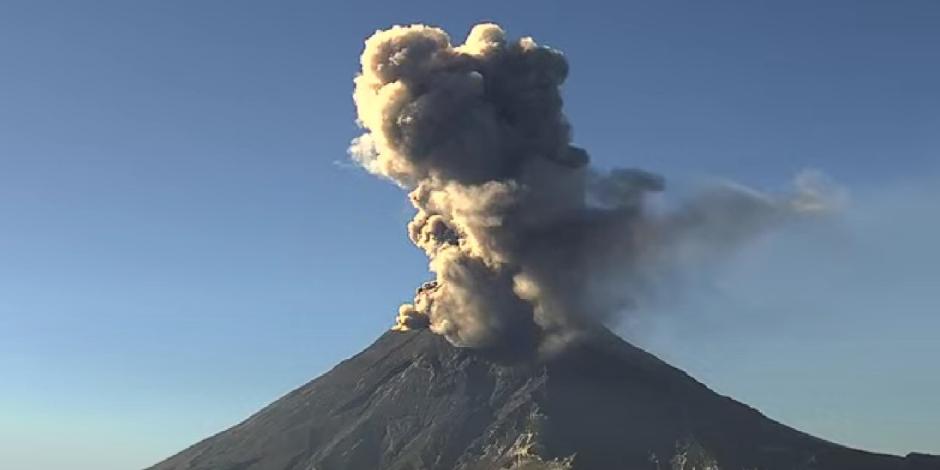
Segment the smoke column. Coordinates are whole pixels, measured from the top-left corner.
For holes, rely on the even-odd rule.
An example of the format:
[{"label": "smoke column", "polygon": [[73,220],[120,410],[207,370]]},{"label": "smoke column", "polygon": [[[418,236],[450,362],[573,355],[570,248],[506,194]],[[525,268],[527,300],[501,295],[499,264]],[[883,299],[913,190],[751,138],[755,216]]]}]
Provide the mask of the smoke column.
[{"label": "smoke column", "polygon": [[365,132],[353,141],[349,153],[362,167],[405,188],[417,212],[407,228],[410,239],[427,254],[436,279],[419,287],[413,303],[401,305],[394,329],[429,328],[460,347],[534,346],[542,349],[569,342],[592,324],[611,321],[630,309],[663,272],[677,268],[690,252],[718,255],[748,240],[765,228],[797,214],[822,210],[826,205],[811,177],[802,179],[793,195],[777,199],[742,187],[727,184],[704,193],[666,214],[651,213],[645,202],[649,194],[665,189],[661,176],[635,169],[618,169],[603,174],[590,168],[587,151],[572,145],[571,127],[562,111],[560,88],[568,74],[568,64],[560,52],[538,44],[529,37],[509,41],[498,24],[475,25],[463,45],[454,45],[443,30],[422,25],[400,26],[377,32],[366,41],[354,93],[358,122]]}]

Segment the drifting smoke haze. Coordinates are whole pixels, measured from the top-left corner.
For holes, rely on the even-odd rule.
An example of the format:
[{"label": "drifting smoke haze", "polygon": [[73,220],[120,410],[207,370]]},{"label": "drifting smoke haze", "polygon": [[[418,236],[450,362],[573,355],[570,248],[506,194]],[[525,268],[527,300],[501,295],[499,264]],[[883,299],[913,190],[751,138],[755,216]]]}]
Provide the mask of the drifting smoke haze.
[{"label": "drifting smoke haze", "polygon": [[798,178],[792,194],[774,197],[734,184],[717,185],[669,211],[650,211],[648,197],[665,189],[663,177],[639,169],[617,169],[604,173],[591,168],[587,151],[572,144],[572,129],[562,111],[561,87],[569,72],[564,55],[527,37],[511,41],[497,24],[475,25],[463,45],[454,45],[443,30],[423,25],[397,26],[376,33],[366,41],[354,94],[359,123],[365,132],[352,143],[350,154],[362,167],[405,188],[417,212],[407,229],[410,239],[427,254],[436,279],[419,287],[413,302],[401,306],[394,329],[429,328],[460,347],[555,347],[571,340],[595,323],[614,321],[632,308],[664,275],[690,262],[709,262],[790,217],[828,210],[831,200],[820,178],[808,173]]}]

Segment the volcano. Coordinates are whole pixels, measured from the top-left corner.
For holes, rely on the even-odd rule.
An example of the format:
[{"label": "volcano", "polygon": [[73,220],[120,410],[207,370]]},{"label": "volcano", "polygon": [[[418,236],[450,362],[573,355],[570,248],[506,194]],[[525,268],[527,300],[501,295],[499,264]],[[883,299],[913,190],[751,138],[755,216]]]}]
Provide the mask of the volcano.
[{"label": "volcano", "polygon": [[843,469],[847,470],[940,469],[940,457],[916,454],[900,457],[856,450],[813,437],[771,420],[754,409],[716,393],[684,373],[603,329],[549,359],[535,361],[506,358],[486,351],[454,347],[440,336],[424,331],[386,332],[372,345],[320,377],[284,396],[238,425],[205,440],[150,468],[154,470],[188,470],[479,469],[547,470],[552,469]]}]

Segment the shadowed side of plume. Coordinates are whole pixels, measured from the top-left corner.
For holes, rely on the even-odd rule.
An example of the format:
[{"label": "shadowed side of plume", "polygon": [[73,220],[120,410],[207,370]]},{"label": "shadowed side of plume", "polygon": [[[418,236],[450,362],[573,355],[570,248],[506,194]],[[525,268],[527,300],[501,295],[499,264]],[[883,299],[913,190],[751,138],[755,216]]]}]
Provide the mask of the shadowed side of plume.
[{"label": "shadowed side of plume", "polygon": [[516,346],[522,337],[531,349],[555,352],[597,323],[609,323],[634,309],[673,276],[700,263],[711,263],[782,222],[828,211],[827,191],[816,179],[803,176],[791,194],[776,196],[733,184],[717,184],[666,212],[652,212],[647,199],[666,188],[663,176],[630,167],[605,171],[591,167],[588,151],[574,144],[572,126],[563,112],[562,88],[570,69],[563,52],[540,44],[530,37],[512,38],[498,24],[476,24],[461,44],[440,28],[417,24],[377,31],[365,42],[353,95],[362,134],[353,141],[349,153],[361,167],[406,189],[416,213],[407,228],[409,239],[427,255],[434,280],[419,287],[413,301],[399,306],[395,330],[427,328],[459,346],[480,348]]}]

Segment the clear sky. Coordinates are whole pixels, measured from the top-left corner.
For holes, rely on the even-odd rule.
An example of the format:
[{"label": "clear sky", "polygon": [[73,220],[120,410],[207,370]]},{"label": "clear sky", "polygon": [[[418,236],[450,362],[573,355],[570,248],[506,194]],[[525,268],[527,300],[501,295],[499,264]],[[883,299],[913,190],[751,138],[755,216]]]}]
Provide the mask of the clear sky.
[{"label": "clear sky", "polygon": [[899,453],[916,450],[940,453],[940,249],[940,3],[932,0],[885,1],[559,2],[369,2],[192,0],[61,2],[6,0],[0,6],[0,468],[7,470],[124,470],[146,466],[232,424],[366,346],[391,324],[397,306],[427,277],[425,256],[407,242],[404,225],[412,213],[401,191],[346,164],[348,142],[357,134],[350,93],[364,37],[395,23],[425,22],[443,26],[459,41],[472,24],[486,19],[500,22],[512,36],[528,35],[566,52],[573,68],[564,92],[577,143],[587,148],[601,167],[636,166],[663,173],[679,189],[716,176],[779,191],[803,168],[822,170],[851,195],[844,212],[826,223],[791,227],[756,242],[619,328],[624,336],[679,366],[721,393],[735,396],[781,421],[840,443]]}]

